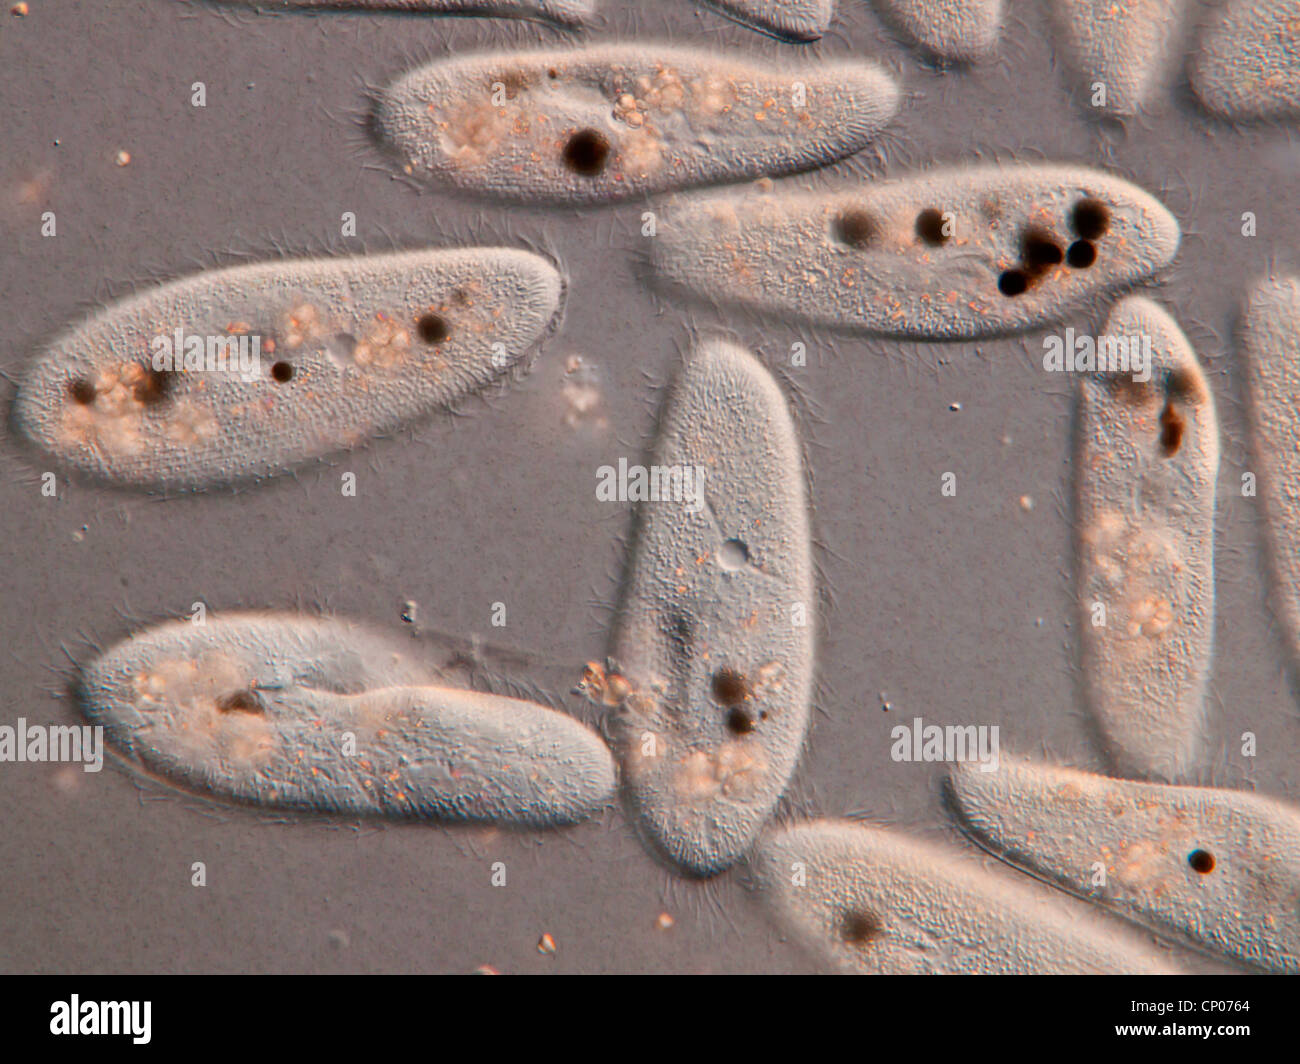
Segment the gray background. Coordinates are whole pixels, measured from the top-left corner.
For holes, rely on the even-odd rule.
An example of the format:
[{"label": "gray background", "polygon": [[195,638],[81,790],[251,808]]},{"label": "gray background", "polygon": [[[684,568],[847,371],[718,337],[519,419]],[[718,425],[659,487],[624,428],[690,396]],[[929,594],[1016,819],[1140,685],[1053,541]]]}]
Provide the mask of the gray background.
[{"label": "gray background", "polygon": [[[135,286],[253,257],[499,241],[545,248],[560,260],[572,286],[564,324],[523,379],[403,434],[245,492],[163,500],[65,480],[55,500],[38,493],[45,461],[0,438],[0,544],[4,565],[0,723],[79,721],[65,690],[74,664],[143,623],[184,614],[200,598],[212,608],[308,608],[371,621],[403,638],[400,603],[413,598],[430,651],[473,632],[518,654],[488,654],[497,672],[563,700],[586,659],[602,657],[633,511],[595,500],[596,467],[644,453],[663,383],[692,334],[721,325],[783,370],[798,400],[811,470],[823,600],[815,725],[785,812],[863,816],[967,847],[943,809],[942,766],[890,762],[890,726],[912,720],[1000,725],[1004,749],[1100,768],[1079,695],[1070,594],[1071,386],[1041,370],[1041,336],[950,346],[867,340],[663,300],[644,283],[638,203],[611,210],[531,210],[419,191],[394,178],[362,128],[367,92],[423,60],[482,47],[566,42],[576,35],[506,20],[342,14],[265,16],[171,0],[31,0],[27,18],[0,17],[0,288],[8,299],[0,327],[4,372],[14,377],[50,333]],[[734,873],[708,883],[682,882],[646,855],[619,812],[566,832],[534,836],[424,826],[285,821],[210,805],[107,766],[94,776],[76,766],[0,764],[0,969],[12,971],[473,971],[809,971],[811,964],[771,928]],[[874,57],[900,76],[909,98],[876,153],[789,183],[803,189],[942,162],[1021,157],[1106,164],[1160,195],[1185,226],[1180,258],[1155,291],[1191,336],[1215,389],[1224,434],[1217,538],[1218,610],[1206,780],[1291,797],[1300,730],[1265,592],[1256,500],[1238,494],[1247,455],[1231,336],[1244,285],[1274,261],[1296,265],[1299,146],[1285,127],[1234,128],[1202,117],[1176,83],[1153,115],[1122,125],[1092,120],[1069,94],[1038,4],[1016,2],[996,59],[944,75],[893,37],[864,0],[846,0],[819,46],[782,45],[685,0],[603,0],[604,19],[576,38],[645,37],[771,56]],[[565,423],[564,362],[577,354],[597,368],[604,422]],[[1101,329],[1104,306],[1070,317],[1077,329]],[[357,212],[359,238],[338,237],[341,212]],[[358,473],[359,498],[340,497],[342,470]],[[489,887],[492,861],[507,862],[509,886]],[[808,344],[807,367],[787,366],[792,342]],[[57,238],[38,235],[44,209],[57,212]],[[957,472],[957,497],[939,498],[942,472]],[[190,84],[207,83],[207,109],[190,107]],[[1239,735],[1258,734],[1258,757],[1240,757]],[[1244,210],[1258,213],[1259,236],[1239,235]],[[208,887],[190,886],[191,862],[207,863]],[[495,600],[508,604],[508,627],[489,627]],[[559,943],[554,957],[535,949],[544,931]],[[653,927],[661,910],[677,919],[670,932]]]}]

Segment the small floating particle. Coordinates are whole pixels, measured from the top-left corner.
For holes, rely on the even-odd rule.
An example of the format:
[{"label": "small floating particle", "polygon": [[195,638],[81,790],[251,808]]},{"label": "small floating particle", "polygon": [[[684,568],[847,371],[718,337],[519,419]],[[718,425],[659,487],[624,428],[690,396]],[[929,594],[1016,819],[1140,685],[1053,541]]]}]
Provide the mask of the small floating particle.
[{"label": "small floating particle", "polygon": [[662,931],[670,930],[675,924],[675,920],[668,912],[661,912],[655,920],[655,926],[657,930]]},{"label": "small floating particle", "polygon": [[10,10],[12,15],[19,17],[26,16],[29,12],[29,5],[25,2],[18,2],[13,5]]},{"label": "small floating particle", "polygon": [[537,947],[539,953],[550,955],[557,953],[557,945],[555,940],[550,933],[544,933],[539,940]]},{"label": "small floating particle", "polygon": [[1024,494],[1018,498],[1018,504],[1023,511],[1028,512],[1032,511],[1035,505],[1033,497],[1028,494]]},{"label": "small floating particle", "polygon": [[130,153],[124,150],[119,150],[114,157],[115,164],[119,167],[125,167],[129,165],[131,161],[131,157]]},{"label": "small floating particle", "polygon": [[489,964],[484,964],[475,968],[472,974],[486,976],[494,976],[502,974],[495,966]]}]

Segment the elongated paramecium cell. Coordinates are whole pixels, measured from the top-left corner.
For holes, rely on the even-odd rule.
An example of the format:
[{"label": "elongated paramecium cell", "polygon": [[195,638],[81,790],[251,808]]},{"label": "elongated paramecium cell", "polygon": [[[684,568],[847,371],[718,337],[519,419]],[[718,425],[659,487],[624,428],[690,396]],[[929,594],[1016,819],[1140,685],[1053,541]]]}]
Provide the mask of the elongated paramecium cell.
[{"label": "elongated paramecium cell", "polygon": [[1124,775],[1176,782],[1193,768],[1204,738],[1205,688],[1211,660],[1214,619],[1214,537],[1215,491],[1220,450],[1215,402],[1190,344],[1174,320],[1153,301],[1136,295],[1119,302],[1095,346],[1108,371],[1082,371],[1079,388],[1078,449],[1076,465],[1078,602],[1084,686],[1112,764]]},{"label": "elongated paramecium cell", "polygon": [[941,59],[962,62],[974,61],[989,55],[996,47],[1001,30],[1004,0],[877,0],[877,4],[885,18],[905,36],[926,51]]},{"label": "elongated paramecium cell", "polygon": [[1300,9],[1294,0],[1229,0],[1214,12],[1190,67],[1190,83],[1196,95],[1209,111],[1226,118],[1245,120],[1263,118],[1300,118]]},{"label": "elongated paramecium cell", "polygon": [[1085,167],[1010,165],[954,168],[827,193],[799,193],[761,182],[747,191],[672,197],[658,213],[658,235],[650,242],[653,267],[665,281],[707,301],[750,307],[769,314],[877,334],[939,340],[966,339],[1026,330],[1060,318],[1084,302],[1147,277],[1172,261],[1179,244],[1179,224],[1157,200],[1125,180]]},{"label": "elongated paramecium cell", "polygon": [[712,5],[740,22],[782,38],[799,41],[817,40],[825,33],[834,14],[834,0],[710,0]]},{"label": "elongated paramecium cell", "polygon": [[612,642],[612,657],[633,689],[614,713],[610,727],[635,821],[656,850],[691,875],[714,875],[744,855],[778,801],[795,767],[808,723],[813,670],[813,590],[810,537],[801,450],[783,393],[753,355],[725,341],[708,340],[687,356],[666,402],[651,469],[690,480],[691,491],[642,504],[623,599]]},{"label": "elongated paramecium cell", "polygon": [[1049,10],[1065,60],[1079,83],[1078,94],[1095,111],[1123,116],[1135,114],[1165,89],[1182,46],[1184,14],[1192,7],[1186,0],[1049,0]]},{"label": "elongated paramecium cell", "polygon": [[867,62],[785,64],[643,42],[568,50],[499,52],[437,61],[405,75],[383,92],[376,104],[375,128],[411,175],[467,191],[524,201],[584,204],[609,202],[665,191],[811,169],[861,150],[897,111],[899,91],[880,66]]},{"label": "elongated paramecium cell", "polygon": [[545,335],[556,315],[564,288],[556,268],[538,255],[509,248],[401,252],[363,257],[275,261],[210,271],[165,284],[115,303],[59,335],[38,356],[18,388],[14,409],[16,430],[31,443],[71,467],[116,485],[189,489],[270,476],[402,426],[473,393],[506,373]]},{"label": "elongated paramecium cell", "polygon": [[526,18],[543,18],[566,24],[576,24],[587,20],[596,10],[598,0],[221,0],[227,4],[256,7],[263,10],[321,10],[336,9],[437,14],[458,14]]},{"label": "elongated paramecium cell", "polygon": [[83,670],[78,691],[87,715],[132,763],[194,791],[236,802],[296,811],[539,827],[570,824],[592,815],[611,800],[616,780],[613,759],[602,739],[578,721],[532,702],[439,685],[432,670],[409,656],[402,645],[341,621],[271,613],[212,616],[201,626],[184,620],[147,629],[108,651]]},{"label": "elongated paramecium cell", "polygon": [[1293,973],[1300,971],[1300,811],[1273,798],[1241,791],[1141,783],[1098,776],[1070,769],[1004,758],[997,772],[983,773],[964,765],[953,772],[951,789],[963,819],[974,832],[1003,857],[1153,929],[1265,969]]},{"label": "elongated paramecium cell", "polygon": [[766,833],[761,839],[753,865],[755,888],[777,920],[828,966],[852,974],[1065,974],[1155,973],[1169,970],[1151,946],[1100,919],[1083,919],[1044,889],[1035,889],[1009,875],[989,873],[978,859],[892,831],[845,821],[813,821]]},{"label": "elongated paramecium cell", "polygon": [[1263,278],[1251,287],[1242,317],[1239,347],[1258,493],[1263,503],[1265,531],[1273,573],[1273,601],[1294,666],[1300,669],[1300,414],[1300,275]]}]

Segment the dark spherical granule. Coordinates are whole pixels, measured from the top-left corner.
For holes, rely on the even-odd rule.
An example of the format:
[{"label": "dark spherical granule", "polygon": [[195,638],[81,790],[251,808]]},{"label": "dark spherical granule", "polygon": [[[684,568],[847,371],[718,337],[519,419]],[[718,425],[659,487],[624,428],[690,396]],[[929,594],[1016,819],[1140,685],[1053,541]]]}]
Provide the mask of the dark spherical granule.
[{"label": "dark spherical granule", "polygon": [[1078,240],[1071,244],[1067,251],[1066,260],[1069,266],[1078,269],[1089,268],[1094,264],[1097,258],[1097,252],[1095,247],[1089,240]]},{"label": "dark spherical granule", "polygon": [[1188,861],[1193,870],[1200,874],[1210,874],[1216,866],[1215,858],[1210,852],[1202,849],[1196,849],[1189,854]]},{"label": "dark spherical granule", "polygon": [[1065,256],[1064,250],[1050,232],[1042,229],[1031,229],[1026,231],[1022,239],[1022,262],[1025,269],[1032,273],[1041,273],[1063,261]]},{"label": "dark spherical granule", "polygon": [[868,246],[877,235],[878,229],[875,221],[869,213],[863,210],[854,208],[844,211],[837,219],[835,225],[835,236],[840,242],[852,247],[861,248]]},{"label": "dark spherical granule", "polygon": [[1079,201],[1073,209],[1071,221],[1075,233],[1082,239],[1095,242],[1108,231],[1110,222],[1110,212],[1106,205],[1098,200],[1090,198]]},{"label": "dark spherical granule", "polygon": [[271,375],[274,380],[279,383],[286,383],[293,379],[294,373],[294,369],[293,365],[285,361],[276,361],[271,368]]},{"label": "dark spherical granule", "polygon": [[94,384],[86,378],[77,378],[68,382],[68,392],[73,401],[81,405],[88,405],[94,402],[97,394]]},{"label": "dark spherical granule", "polygon": [[444,342],[450,334],[450,327],[446,319],[435,313],[426,313],[417,321],[417,330],[422,341],[428,344],[435,344]]},{"label": "dark spherical granule", "polygon": [[921,240],[932,246],[938,246],[946,243],[950,236],[945,232],[944,215],[940,210],[933,208],[927,208],[919,213],[916,220],[916,233]]},{"label": "dark spherical granule", "polygon": [[610,153],[610,143],[604,135],[594,129],[584,129],[573,134],[564,147],[563,158],[566,167],[575,173],[585,176],[595,176],[601,173],[605,167]]},{"label": "dark spherical granule", "polygon": [[1013,297],[1018,296],[1026,292],[1029,286],[1029,277],[1022,269],[1010,269],[1003,272],[999,277],[998,286],[999,290],[1004,296]]},{"label": "dark spherical granule", "polygon": [[878,916],[873,913],[865,911],[852,911],[844,915],[840,925],[840,937],[847,943],[858,946],[868,945],[883,933],[883,926]]}]

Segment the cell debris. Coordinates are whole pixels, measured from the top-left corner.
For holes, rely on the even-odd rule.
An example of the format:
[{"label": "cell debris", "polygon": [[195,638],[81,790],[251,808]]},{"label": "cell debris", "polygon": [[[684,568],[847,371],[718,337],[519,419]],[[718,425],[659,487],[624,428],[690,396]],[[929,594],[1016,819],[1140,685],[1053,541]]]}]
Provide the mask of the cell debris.
[{"label": "cell debris", "polygon": [[[1150,276],[1173,259],[1179,244],[1178,222],[1157,200],[1127,181],[1084,167],[1011,165],[965,167],[865,184],[841,192],[809,194],[756,185],[745,191],[671,197],[657,213],[658,235],[649,248],[653,265],[663,280],[703,300],[750,307],[769,314],[883,335],[942,340],[967,339],[1027,330],[1058,319],[1081,304]],[[1078,235],[1076,211],[1082,203],[1104,212],[1107,228],[1093,241]],[[844,240],[843,218],[862,214],[871,224],[852,227],[864,239]],[[1090,250],[1091,258],[1068,257],[1067,246]]]},{"label": "cell debris", "polygon": [[1147,371],[1084,375],[1079,386],[1078,452],[1076,464],[1076,570],[1084,687],[1113,765],[1122,775],[1175,782],[1192,770],[1203,741],[1205,688],[1211,660],[1214,623],[1213,565],[1215,489],[1219,459],[1219,433],[1214,401],[1191,346],[1172,318],[1150,299],[1134,296],[1119,302],[1105,327],[1104,340],[1122,342],[1131,353],[1149,344]]},{"label": "cell debris", "polygon": [[354,258],[287,260],[210,271],[165,284],[111,305],[55,339],[37,358],[19,387],[14,409],[16,428],[29,442],[75,469],[118,486],[193,489],[271,476],[402,426],[468,395],[502,376],[545,334],[559,307],[563,282],[555,269],[540,256],[510,248],[411,251]]},{"label": "cell debris", "polygon": [[708,876],[728,868],[748,849],[787,785],[796,764],[808,722],[813,668],[814,601],[809,524],[800,447],[784,396],[772,377],[750,353],[721,340],[708,340],[687,356],[667,398],[653,460],[660,470],[702,470],[703,483],[694,499],[643,503],[611,655],[629,689],[611,711],[609,732],[623,767],[623,778],[638,825],[657,851],[691,875]]},{"label": "cell debris", "polygon": [[961,766],[953,772],[952,787],[961,815],[969,827],[1003,857],[1144,925],[1261,968],[1290,973],[1300,972],[1300,811],[1269,797],[1233,790],[1140,783],[1097,776],[1075,770],[1005,758],[998,772],[984,773]]},{"label": "cell debris", "polygon": [[428,819],[539,828],[572,824],[606,807],[616,786],[613,759],[601,739],[578,721],[531,702],[438,685],[430,669],[408,658],[404,645],[341,621],[271,613],[210,616],[203,625],[180,621],[149,628],[113,648],[82,671],[79,694],[86,713],[133,764],[200,793],[257,806],[317,813]]},{"label": "cell debris", "polygon": [[1166,87],[1183,43],[1182,23],[1188,0],[1050,0],[1049,10],[1060,47],[1079,84],[1080,97],[1099,112],[1119,116],[1134,115]]},{"label": "cell debris", "polygon": [[1263,527],[1271,561],[1273,607],[1281,624],[1294,669],[1300,670],[1300,415],[1300,276],[1283,276],[1262,278],[1251,287],[1242,318],[1239,353],[1242,365],[1253,465],[1257,475],[1257,490],[1263,504]]},{"label": "cell debris", "polygon": [[958,62],[972,62],[988,56],[997,46],[1003,18],[1004,0],[877,0],[877,5],[885,19],[910,41],[937,58]]},{"label": "cell debris", "polygon": [[314,10],[333,8],[351,10],[409,12],[413,13],[487,15],[508,18],[542,18],[564,24],[579,24],[589,19],[597,10],[597,0],[220,0],[227,4],[262,8]]},{"label": "cell debris", "polygon": [[793,41],[810,41],[820,39],[829,26],[834,13],[834,0],[707,0],[712,6],[726,13],[738,21],[759,30]]},{"label": "cell debris", "polygon": [[806,63],[793,67],[644,42],[567,50],[502,52],[438,61],[412,71],[389,87],[376,102],[375,123],[380,139],[395,152],[407,174],[467,191],[516,200],[568,204],[610,203],[657,192],[807,170],[833,162],[863,148],[897,112],[900,91],[879,66],[868,62]]},{"label": "cell debris", "polygon": [[762,835],[753,868],[757,892],[779,922],[827,965],[849,974],[1052,974],[1155,973],[1169,970],[1148,944],[1100,920],[1082,919],[1046,890],[1030,888],[1010,875],[993,875],[976,859],[883,829],[842,821],[811,821]]},{"label": "cell debris", "polygon": [[1294,0],[1227,0],[1214,14],[1189,69],[1191,87],[1205,108],[1214,114],[1234,120],[1300,117],[1300,12]]}]

